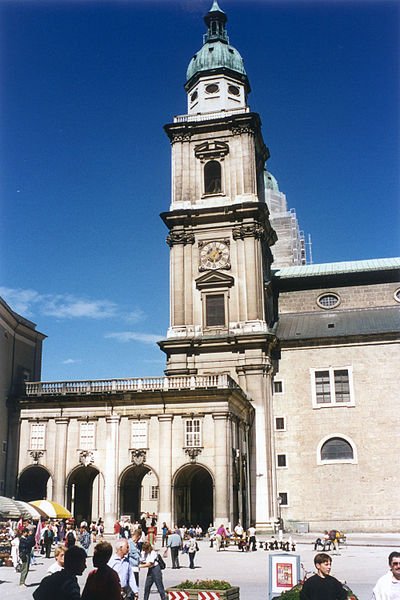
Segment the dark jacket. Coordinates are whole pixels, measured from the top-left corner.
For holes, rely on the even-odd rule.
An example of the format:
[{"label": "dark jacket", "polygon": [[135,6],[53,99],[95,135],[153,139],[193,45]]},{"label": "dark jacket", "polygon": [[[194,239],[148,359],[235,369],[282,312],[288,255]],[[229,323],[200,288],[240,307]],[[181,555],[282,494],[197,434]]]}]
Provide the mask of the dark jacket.
[{"label": "dark jacket", "polygon": [[79,587],[76,576],[69,574],[64,569],[43,578],[39,586],[33,594],[33,598],[36,600],[80,600],[81,596]]}]

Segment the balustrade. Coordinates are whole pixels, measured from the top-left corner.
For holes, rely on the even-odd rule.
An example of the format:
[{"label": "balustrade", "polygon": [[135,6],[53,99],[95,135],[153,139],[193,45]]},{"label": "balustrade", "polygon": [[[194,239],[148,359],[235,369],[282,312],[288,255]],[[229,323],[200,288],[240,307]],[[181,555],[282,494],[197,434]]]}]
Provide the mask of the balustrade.
[{"label": "balustrade", "polygon": [[49,396],[72,395],[130,392],[157,391],[218,388],[219,389],[239,387],[234,380],[227,374],[210,375],[137,378],[94,380],[55,382],[26,382],[25,387],[27,396]]}]

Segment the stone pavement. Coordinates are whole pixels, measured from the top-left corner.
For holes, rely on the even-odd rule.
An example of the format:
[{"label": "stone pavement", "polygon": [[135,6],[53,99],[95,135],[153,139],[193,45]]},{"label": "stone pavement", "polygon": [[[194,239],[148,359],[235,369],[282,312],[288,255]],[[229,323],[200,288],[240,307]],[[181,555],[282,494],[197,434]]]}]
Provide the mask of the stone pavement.
[{"label": "stone pavement", "polygon": [[[196,570],[188,569],[188,555],[180,555],[181,570],[170,569],[170,558],[167,559],[167,568],[163,573],[165,587],[174,585],[186,579],[224,579],[240,587],[240,600],[266,600],[268,592],[268,552],[260,549],[256,552],[242,553],[235,547],[217,553],[215,548],[210,549],[208,539],[199,543],[200,551],[196,556]],[[348,544],[340,550],[340,556],[333,556],[333,567],[332,574],[349,585],[361,600],[370,600],[373,587],[376,581],[387,569],[387,558],[390,552],[396,549],[400,551],[400,535],[388,534],[348,534]],[[0,567],[0,600],[31,600],[33,593],[53,559],[46,560],[40,557],[38,565],[32,566],[27,579],[27,587],[18,587],[19,575],[12,568]],[[311,571],[313,567],[313,558],[314,554],[312,542],[316,537],[313,533],[306,535],[294,535],[293,538],[297,543],[296,553],[299,554],[306,570]],[[88,568],[80,579],[81,591],[88,573],[92,566],[91,553],[89,551]],[[142,599],[145,573],[141,573],[141,597]],[[151,600],[160,598],[157,591],[153,588]]]}]

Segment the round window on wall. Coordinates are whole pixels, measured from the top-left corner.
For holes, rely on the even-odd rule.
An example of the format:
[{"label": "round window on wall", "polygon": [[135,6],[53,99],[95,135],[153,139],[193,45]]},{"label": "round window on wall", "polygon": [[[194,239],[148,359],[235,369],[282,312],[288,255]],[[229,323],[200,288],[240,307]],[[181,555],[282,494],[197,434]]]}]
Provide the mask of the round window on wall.
[{"label": "round window on wall", "polygon": [[237,86],[229,85],[228,88],[228,92],[233,95],[238,96],[240,95],[240,90]]},{"label": "round window on wall", "polygon": [[337,294],[333,293],[324,293],[318,297],[317,302],[318,306],[325,309],[332,309],[337,307],[340,303],[340,298]]},{"label": "round window on wall", "polygon": [[205,89],[206,93],[210,94],[214,94],[218,92],[219,90],[219,86],[216,84],[208,84]]},{"label": "round window on wall", "polygon": [[400,303],[400,288],[396,290],[394,294],[394,299],[398,302]]},{"label": "round window on wall", "polygon": [[352,447],[349,442],[341,438],[337,437],[333,437],[324,443],[321,449],[321,461],[330,461],[353,460],[354,458],[354,452]]},{"label": "round window on wall", "polygon": [[193,102],[197,99],[198,95],[198,93],[199,92],[195,91],[191,94],[190,98],[191,102]]}]

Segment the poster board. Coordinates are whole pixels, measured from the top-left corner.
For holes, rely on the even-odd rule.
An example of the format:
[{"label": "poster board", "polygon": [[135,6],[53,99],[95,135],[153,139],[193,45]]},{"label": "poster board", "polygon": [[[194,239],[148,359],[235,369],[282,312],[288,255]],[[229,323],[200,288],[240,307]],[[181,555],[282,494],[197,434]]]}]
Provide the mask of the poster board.
[{"label": "poster board", "polygon": [[292,553],[278,553],[269,555],[269,571],[268,576],[269,586],[269,600],[279,596],[282,592],[290,590],[294,586],[300,581],[300,556]]}]

